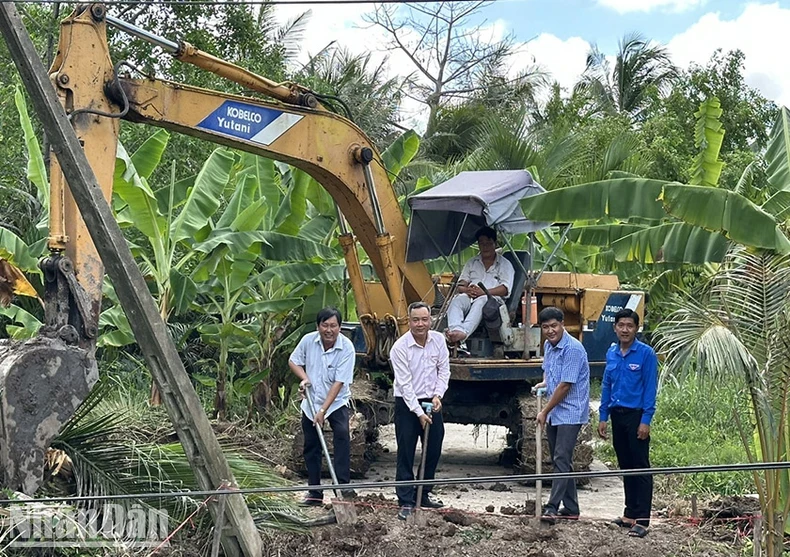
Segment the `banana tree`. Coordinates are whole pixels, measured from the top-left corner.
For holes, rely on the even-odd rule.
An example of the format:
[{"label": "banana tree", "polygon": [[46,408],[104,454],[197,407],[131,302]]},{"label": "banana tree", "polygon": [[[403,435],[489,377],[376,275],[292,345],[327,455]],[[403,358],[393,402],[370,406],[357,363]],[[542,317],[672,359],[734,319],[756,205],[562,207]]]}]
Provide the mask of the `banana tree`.
[{"label": "banana tree", "polygon": [[770,172],[771,195],[760,206],[737,192],[709,185],[717,180],[721,169],[716,160],[721,135],[711,122],[716,120],[715,106],[703,106],[697,114],[701,125],[698,139],[704,152],[695,162],[693,173],[699,185],[631,177],[616,178],[555,190],[523,200],[521,204],[528,218],[566,222],[581,222],[582,226],[571,234],[572,239],[589,241],[611,246],[617,259],[623,261],[698,263],[721,261],[730,242],[782,253],[790,252],[790,244],[784,224],[790,207],[790,178],[786,170],[790,146],[786,139],[790,130],[787,108],[782,109],[765,156]]},{"label": "banana tree", "polygon": [[[254,271],[262,267],[276,266],[278,262],[295,262],[308,261],[319,265],[323,262],[337,260],[340,252],[310,238],[310,231],[300,235],[302,228],[309,228],[304,222],[307,209],[304,196],[309,180],[301,176],[301,172],[293,170],[299,174],[284,196],[273,219],[266,219],[264,211],[260,209],[249,211],[248,206],[238,201],[257,187],[256,180],[247,173],[242,187],[237,188],[218,224],[227,226],[215,228],[204,241],[195,246],[195,250],[205,256],[190,277],[199,292],[208,302],[201,305],[201,311],[209,317],[210,322],[200,326],[199,330],[204,341],[218,347],[219,355],[216,365],[215,413],[221,420],[226,418],[228,406],[227,386],[229,377],[236,370],[228,359],[232,351],[249,357],[256,347],[256,341],[261,335],[260,322],[254,319],[246,321],[240,318],[246,315],[254,316],[272,308],[263,306],[267,302],[276,303],[277,311],[287,313],[303,304],[298,292],[289,293],[289,288],[274,290],[261,285]],[[266,223],[274,223],[276,230],[264,230]],[[328,221],[327,228],[334,228],[334,221]],[[284,234],[281,230],[292,231],[296,234]]]},{"label": "banana tree", "polygon": [[5,327],[11,337],[17,339],[31,338],[36,335],[41,325],[42,313],[40,303],[20,304],[12,303],[14,296],[26,296],[33,299],[38,299],[38,293],[32,283],[28,280],[28,276],[41,276],[37,261],[45,254],[47,239],[47,227],[49,208],[49,186],[44,159],[29,116],[24,96],[20,88],[16,87],[14,99],[24,137],[27,153],[26,177],[35,186],[36,196],[34,201],[37,211],[28,228],[23,230],[13,230],[0,222],[0,314],[9,319],[11,323]]}]

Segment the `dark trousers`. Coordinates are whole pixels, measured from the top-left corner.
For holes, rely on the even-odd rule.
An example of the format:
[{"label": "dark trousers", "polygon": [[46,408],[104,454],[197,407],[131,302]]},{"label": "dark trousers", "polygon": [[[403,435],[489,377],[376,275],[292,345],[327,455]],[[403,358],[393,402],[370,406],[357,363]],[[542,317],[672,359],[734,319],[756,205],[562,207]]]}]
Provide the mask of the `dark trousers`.
[{"label": "dark trousers", "polygon": [[[396,480],[401,481],[415,480],[414,466],[416,447],[418,438],[422,442],[424,431],[416,414],[410,411],[402,397],[395,397],[394,419],[397,448],[397,457]],[[433,412],[428,439],[428,446],[421,449],[426,452],[425,479],[434,479],[436,470],[440,456],[444,435],[444,426],[441,412]],[[400,506],[414,506],[416,502],[416,487],[397,487],[396,492]],[[423,491],[423,501],[431,490],[431,486],[424,486]],[[430,399],[421,399],[420,402],[430,402]]]},{"label": "dark trousers", "polygon": [[[350,483],[350,445],[349,408],[344,406],[331,413],[327,418],[333,433],[334,466],[339,483]],[[320,485],[321,481],[322,459],[322,447],[314,423],[302,413],[301,422],[304,435],[304,457],[308,475],[308,485]],[[309,494],[310,498],[322,499],[324,494],[320,491],[310,490]]]},{"label": "dark trousers", "polygon": [[[572,471],[573,454],[579,432],[581,428],[581,424],[557,425],[546,424],[546,429],[554,471],[562,473]],[[570,515],[579,515],[579,506],[575,479],[552,479],[552,487],[546,510],[555,512],[559,511],[561,503]]]},{"label": "dark trousers", "polygon": [[[612,433],[612,438],[620,469],[625,470],[630,469],[649,468],[649,438],[642,440],[637,439],[637,430],[641,422],[642,410],[621,408],[616,407],[611,409]],[[642,476],[627,476],[623,477],[625,501],[624,517],[635,519],[637,523],[645,527],[649,525],[652,505],[653,485],[653,477],[649,475]]]}]

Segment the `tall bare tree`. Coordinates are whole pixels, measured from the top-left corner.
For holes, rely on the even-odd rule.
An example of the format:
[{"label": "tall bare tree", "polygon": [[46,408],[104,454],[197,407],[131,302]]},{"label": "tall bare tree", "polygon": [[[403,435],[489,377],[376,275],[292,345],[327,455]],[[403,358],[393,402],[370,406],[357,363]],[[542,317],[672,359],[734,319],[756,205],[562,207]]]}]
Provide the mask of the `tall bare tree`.
[{"label": "tall bare tree", "polygon": [[388,50],[404,52],[414,65],[416,71],[408,78],[407,96],[428,106],[429,114],[425,137],[429,138],[436,131],[437,113],[441,105],[456,99],[468,99],[488,86],[484,77],[490,68],[498,66],[511,53],[513,45],[512,34],[498,40],[493,37],[494,31],[487,22],[479,20],[481,10],[492,2],[484,0],[473,0],[457,2],[439,2],[424,4],[394,5],[376,5],[374,12],[363,16],[373,27],[379,27],[385,31],[389,38]]}]

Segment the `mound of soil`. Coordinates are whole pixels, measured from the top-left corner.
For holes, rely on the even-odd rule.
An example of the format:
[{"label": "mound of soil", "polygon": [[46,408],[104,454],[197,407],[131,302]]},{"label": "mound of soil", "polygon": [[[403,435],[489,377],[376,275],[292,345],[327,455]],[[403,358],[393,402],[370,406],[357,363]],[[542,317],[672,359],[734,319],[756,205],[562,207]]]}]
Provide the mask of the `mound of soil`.
[{"label": "mound of soil", "polygon": [[305,534],[275,534],[267,540],[264,556],[299,557],[306,555],[320,555],[324,557],[359,555],[382,557],[421,557],[437,555],[444,557],[547,557],[551,556],[578,557],[593,555],[600,557],[681,557],[692,556],[722,557],[739,555],[740,548],[720,541],[726,537],[711,529],[665,522],[654,524],[645,539],[629,538],[624,530],[603,521],[591,522],[582,520],[546,526],[527,516],[480,515],[449,509],[427,512],[427,526],[416,526],[397,520],[394,500],[387,504],[379,499],[380,506],[364,504],[358,507],[359,522],[354,525],[334,525],[314,529]]}]

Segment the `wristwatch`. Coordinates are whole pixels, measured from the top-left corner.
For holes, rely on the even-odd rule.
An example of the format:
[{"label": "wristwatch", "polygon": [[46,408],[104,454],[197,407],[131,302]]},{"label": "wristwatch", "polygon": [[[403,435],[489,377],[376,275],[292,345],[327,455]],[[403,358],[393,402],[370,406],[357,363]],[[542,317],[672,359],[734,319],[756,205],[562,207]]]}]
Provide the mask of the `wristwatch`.
[{"label": "wristwatch", "polygon": [[321,408],[319,408],[318,412],[325,413],[325,411],[323,407]]}]

